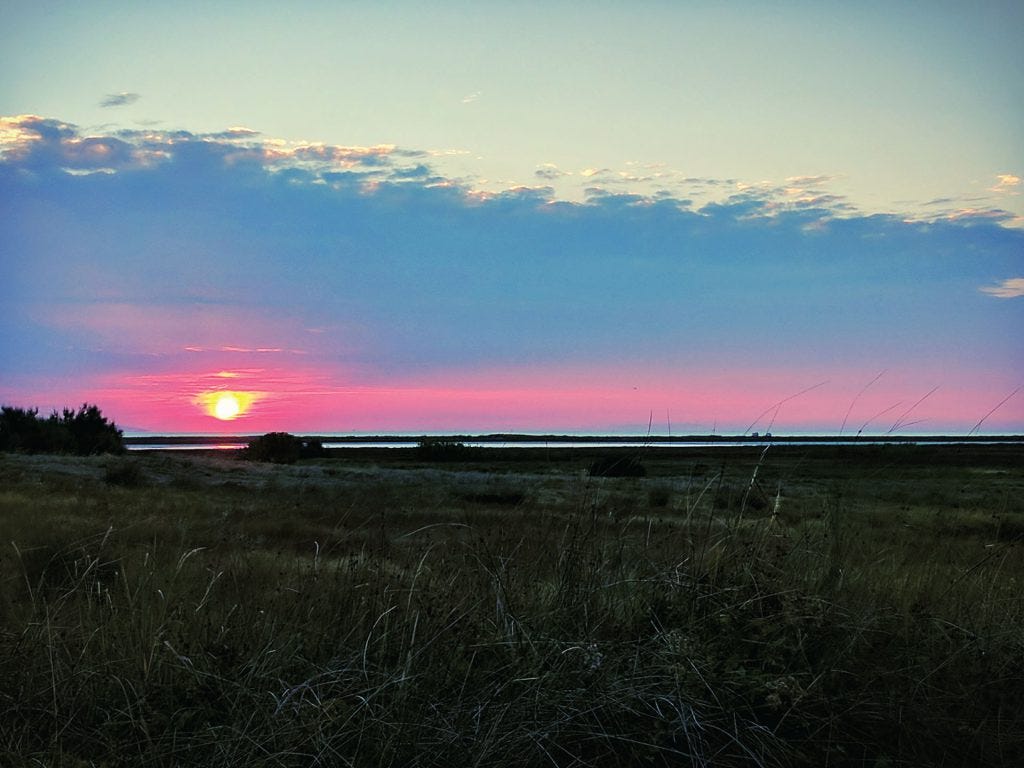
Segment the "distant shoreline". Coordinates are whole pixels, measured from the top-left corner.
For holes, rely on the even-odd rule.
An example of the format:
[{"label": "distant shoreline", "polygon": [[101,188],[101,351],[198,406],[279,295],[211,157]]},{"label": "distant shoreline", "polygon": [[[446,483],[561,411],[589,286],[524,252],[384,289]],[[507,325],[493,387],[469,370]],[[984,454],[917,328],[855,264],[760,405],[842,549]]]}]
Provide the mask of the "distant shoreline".
[{"label": "distant shoreline", "polygon": [[[687,443],[752,444],[850,443],[899,444],[945,443],[1012,444],[1024,443],[1024,435],[827,435],[806,435],[792,436],[768,434],[736,435],[684,435],[678,436],[526,434],[513,434],[395,435],[314,435],[296,434],[301,439],[334,443],[366,444],[375,443],[412,443],[423,441],[509,444],[545,442],[554,445],[566,443],[634,443],[638,445],[647,445]],[[260,435],[139,435],[123,437],[126,446],[169,445],[201,445],[246,444]]]}]

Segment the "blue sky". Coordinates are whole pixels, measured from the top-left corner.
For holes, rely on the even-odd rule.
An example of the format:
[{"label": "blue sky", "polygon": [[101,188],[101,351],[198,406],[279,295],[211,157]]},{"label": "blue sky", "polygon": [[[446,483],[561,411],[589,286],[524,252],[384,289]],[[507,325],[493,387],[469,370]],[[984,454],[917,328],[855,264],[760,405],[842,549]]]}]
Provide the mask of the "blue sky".
[{"label": "blue sky", "polygon": [[[0,35],[5,65],[0,82],[0,271],[5,333],[0,395],[6,401],[53,407],[91,397],[130,427],[162,431],[223,429],[201,407],[203,393],[230,386],[258,394],[232,428],[358,431],[600,430],[643,428],[655,411],[692,430],[743,429],[760,411],[812,385],[822,385],[779,409],[780,424],[795,431],[835,429],[862,386],[885,371],[856,404],[861,422],[893,406],[870,430],[905,429],[900,413],[938,386],[905,420],[921,431],[967,430],[1024,381],[1019,329],[1024,326],[1024,187],[1022,12],[1015,4],[819,4],[565,3],[543,4],[304,3],[287,10],[272,4],[27,3],[11,7]],[[984,422],[987,429],[1024,431],[1024,395],[1013,396]]]}]

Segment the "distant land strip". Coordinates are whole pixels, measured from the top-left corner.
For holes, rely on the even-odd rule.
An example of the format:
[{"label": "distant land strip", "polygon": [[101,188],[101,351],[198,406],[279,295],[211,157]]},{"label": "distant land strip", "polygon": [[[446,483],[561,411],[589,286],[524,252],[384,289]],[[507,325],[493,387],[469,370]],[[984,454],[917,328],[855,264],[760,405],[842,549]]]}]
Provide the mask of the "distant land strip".
[{"label": "distant land strip", "polygon": [[[679,436],[651,435],[617,435],[511,434],[494,433],[481,435],[458,434],[454,435],[368,435],[364,436],[342,435],[296,435],[299,439],[335,443],[349,443],[356,444],[430,441],[435,442],[488,443],[508,444],[545,442],[553,444],[566,443],[634,443],[638,445],[655,445],[661,443],[698,443],[745,444],[856,443],[891,444],[947,443],[1010,444],[1024,443],[1024,435],[862,435],[858,436],[836,435],[813,435],[779,436],[769,434],[733,435],[683,435]],[[260,435],[144,435],[124,436],[124,443],[129,446],[162,445],[209,445],[247,443]]]}]

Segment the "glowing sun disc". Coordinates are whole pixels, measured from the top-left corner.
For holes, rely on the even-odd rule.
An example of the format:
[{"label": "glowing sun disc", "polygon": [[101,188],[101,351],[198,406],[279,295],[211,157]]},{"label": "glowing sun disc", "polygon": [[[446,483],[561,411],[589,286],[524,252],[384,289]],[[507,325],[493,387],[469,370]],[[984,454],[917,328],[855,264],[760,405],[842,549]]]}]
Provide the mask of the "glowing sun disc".
[{"label": "glowing sun disc", "polygon": [[201,408],[210,416],[222,421],[229,421],[246,415],[250,408],[257,400],[261,399],[262,393],[249,391],[237,391],[214,390],[201,393],[196,396],[194,403]]},{"label": "glowing sun disc", "polygon": [[218,396],[214,405],[213,415],[218,419],[223,420],[229,420],[233,419],[239,415],[241,411],[241,405],[238,399],[234,394],[225,392]]}]

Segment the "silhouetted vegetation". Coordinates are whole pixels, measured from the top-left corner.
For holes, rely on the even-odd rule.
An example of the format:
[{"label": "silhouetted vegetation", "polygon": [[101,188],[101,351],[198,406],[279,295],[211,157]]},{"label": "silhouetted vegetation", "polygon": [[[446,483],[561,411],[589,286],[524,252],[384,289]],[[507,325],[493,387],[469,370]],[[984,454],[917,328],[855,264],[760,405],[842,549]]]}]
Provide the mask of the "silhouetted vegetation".
[{"label": "silhouetted vegetation", "polygon": [[251,441],[244,454],[249,460],[282,464],[293,464],[300,458],[303,447],[302,441],[290,433],[282,432],[272,432],[263,435]]},{"label": "silhouetted vegetation", "polygon": [[636,455],[608,455],[594,460],[587,471],[591,477],[645,477],[647,473],[644,466]]},{"label": "silhouetted vegetation", "polygon": [[467,461],[474,457],[475,451],[464,443],[451,440],[438,438],[423,438],[417,445],[417,458],[425,461],[440,462]]},{"label": "silhouetted vegetation", "polygon": [[299,438],[299,459],[312,459],[323,458],[327,456],[327,452],[320,440],[313,438]]},{"label": "silhouetted vegetation", "polygon": [[31,453],[64,453],[82,455],[91,455],[105,453],[121,453],[125,451],[122,434],[115,424],[104,417],[97,406],[85,403],[77,411],[65,408],[59,415],[55,410],[48,418],[40,418],[38,408],[26,409],[9,406],[0,407],[0,451],[21,451]]}]

